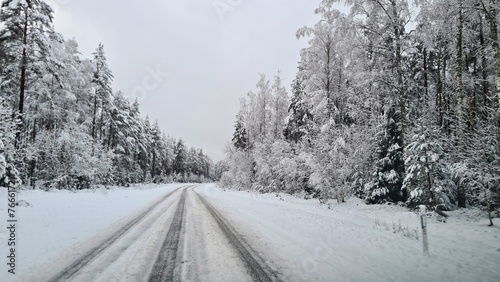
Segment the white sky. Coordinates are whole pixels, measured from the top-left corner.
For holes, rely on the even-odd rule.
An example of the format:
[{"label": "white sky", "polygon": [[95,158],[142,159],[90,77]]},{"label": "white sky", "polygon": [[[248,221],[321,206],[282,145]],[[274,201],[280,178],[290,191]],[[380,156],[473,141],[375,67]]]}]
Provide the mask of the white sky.
[{"label": "white sky", "polygon": [[[190,146],[200,147],[216,161],[223,158],[222,148],[232,137],[235,116],[239,109],[239,99],[255,88],[259,73],[266,73],[272,79],[280,69],[287,90],[295,76],[300,49],[306,46],[307,40],[296,40],[295,31],[305,25],[312,26],[317,20],[313,10],[319,5],[319,0],[152,0],[145,1],[117,0],[45,0],[55,8],[55,27],[66,39],[75,38],[79,44],[83,57],[89,58],[100,42],[104,44],[108,64],[114,75],[114,91],[122,90],[127,97],[139,96],[142,114],[150,117],[151,121],[158,119],[161,127],[168,135],[182,139]],[[232,9],[220,15],[214,7],[214,3],[235,4]],[[148,73],[155,70],[170,74],[166,77],[161,75],[153,80]]]}]

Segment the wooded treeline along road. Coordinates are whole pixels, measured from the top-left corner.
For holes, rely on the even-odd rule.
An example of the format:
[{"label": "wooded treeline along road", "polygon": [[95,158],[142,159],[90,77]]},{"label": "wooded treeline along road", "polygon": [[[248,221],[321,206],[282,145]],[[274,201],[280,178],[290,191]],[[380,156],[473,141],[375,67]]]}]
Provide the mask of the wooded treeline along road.
[{"label": "wooded treeline along road", "polygon": [[265,263],[264,259],[260,257],[227,220],[198,192],[194,191],[195,185],[186,185],[172,191],[124,225],[120,227],[108,237],[97,242],[91,240],[84,251],[72,260],[67,260],[65,265],[57,265],[50,277],[43,277],[48,281],[153,281],[218,280],[280,281],[277,272]]}]

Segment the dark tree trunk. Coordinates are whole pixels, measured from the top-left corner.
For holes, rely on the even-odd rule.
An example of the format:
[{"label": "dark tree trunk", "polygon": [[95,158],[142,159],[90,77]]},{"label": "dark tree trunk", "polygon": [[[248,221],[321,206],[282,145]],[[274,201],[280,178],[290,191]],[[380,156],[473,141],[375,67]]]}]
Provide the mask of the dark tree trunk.
[{"label": "dark tree trunk", "polygon": [[436,99],[436,103],[438,114],[438,124],[440,128],[443,128],[444,124],[444,119],[443,98],[443,84],[441,76],[442,60],[443,62],[442,54],[440,50],[438,56],[437,71],[437,80]]},{"label": "dark tree trunk", "polygon": [[[458,4],[457,27],[456,40],[457,38],[456,49],[456,61],[455,65],[456,77],[456,82],[457,104],[456,110],[457,120],[457,130],[458,148],[459,160],[463,160],[465,153],[465,129],[466,125],[465,112],[465,99],[463,91],[463,78],[462,74],[463,70],[463,46],[462,42],[463,38],[463,4],[462,0],[458,0]],[[459,185],[457,191],[458,207],[465,208],[466,206],[465,189],[463,185]]]},{"label": "dark tree trunk", "polygon": [[95,141],[96,139],[96,124],[97,106],[97,93],[95,93],[94,100],[93,118],[92,125],[92,136]]},{"label": "dark tree trunk", "polygon": [[424,85],[424,89],[425,97],[424,95],[425,105],[427,108],[429,99],[428,82],[428,54],[426,48],[424,48],[423,51],[423,71]]},{"label": "dark tree trunk", "polygon": [[485,41],[483,28],[482,21],[478,21],[480,22],[480,31],[479,38],[480,36],[481,54],[481,58],[482,80],[482,87],[483,93],[482,98],[484,106],[481,114],[481,118],[484,120],[488,120],[488,111],[486,110],[489,106],[489,96],[488,98],[489,93],[488,72],[488,63],[486,58],[485,45]]},{"label": "dark tree trunk", "polygon": [[28,64],[26,47],[28,40],[27,42],[28,32],[28,12],[29,11],[25,10],[24,26],[23,31],[23,45],[24,45],[22,54],[21,63],[20,91],[19,99],[18,112],[18,116],[17,118],[19,123],[19,127],[16,133],[16,140],[15,144],[17,148],[20,144],[21,134],[24,128],[24,117],[23,119],[24,110],[25,94],[26,80],[27,62]]}]

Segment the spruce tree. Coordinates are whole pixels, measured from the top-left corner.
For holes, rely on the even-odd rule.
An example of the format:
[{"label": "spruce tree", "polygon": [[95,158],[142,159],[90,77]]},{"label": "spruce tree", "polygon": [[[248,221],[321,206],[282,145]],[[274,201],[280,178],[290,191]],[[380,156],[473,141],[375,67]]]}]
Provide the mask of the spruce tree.
[{"label": "spruce tree", "polygon": [[247,151],[249,149],[248,134],[245,127],[242,115],[240,114],[239,114],[236,121],[235,126],[235,131],[233,135],[232,141],[234,146],[238,149],[243,151]]},{"label": "spruce tree", "polygon": [[175,154],[174,165],[174,172],[180,175],[182,181],[185,181],[186,177],[187,167],[187,152],[186,148],[182,139],[180,139],[177,143],[175,147],[174,154]]},{"label": "spruce tree", "polygon": [[443,162],[444,153],[443,148],[435,135],[436,130],[433,131],[430,125],[425,127],[419,127],[416,134],[412,137],[410,144],[407,147],[407,157],[406,161],[407,173],[403,182],[403,189],[408,192],[408,199],[407,203],[410,208],[416,208],[420,205],[425,205],[430,209],[449,210],[453,207],[446,194],[450,194],[447,188],[452,183],[446,183],[446,168]]},{"label": "spruce tree", "polygon": [[305,96],[304,88],[299,78],[293,82],[292,88],[293,94],[288,110],[289,114],[286,120],[286,126],[284,132],[285,139],[297,143],[306,135],[307,135],[310,129],[310,123],[313,118],[306,105],[304,100]]},{"label": "spruce tree", "polygon": [[378,160],[376,164],[376,171],[374,172],[372,181],[366,184],[364,193],[366,202],[371,204],[382,203],[387,201],[396,202],[400,201],[405,202],[407,198],[406,190],[402,189],[402,185],[405,171],[403,156],[403,147],[402,133],[400,123],[400,114],[396,111],[395,107],[391,107],[387,114],[385,128],[378,134],[378,145],[377,154]]},{"label": "spruce tree", "polygon": [[93,54],[94,56],[93,64],[94,70],[92,83],[94,88],[93,106],[92,133],[92,138],[102,140],[104,137],[105,118],[109,119],[109,115],[112,98],[112,90],[111,86],[113,75],[108,67],[103,44],[100,44]]}]

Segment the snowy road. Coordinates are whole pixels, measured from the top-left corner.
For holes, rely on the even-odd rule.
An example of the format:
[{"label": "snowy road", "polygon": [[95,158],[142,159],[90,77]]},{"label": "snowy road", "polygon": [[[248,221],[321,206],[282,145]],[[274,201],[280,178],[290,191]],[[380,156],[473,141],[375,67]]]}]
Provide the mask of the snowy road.
[{"label": "snowy road", "polygon": [[216,210],[199,194],[194,191],[195,185],[179,187],[168,194],[134,219],[126,224],[100,243],[88,245],[88,249],[62,268],[52,268],[56,272],[51,278],[43,277],[49,281],[202,281],[274,281],[278,280],[274,273],[240,236],[221,214]]}]

